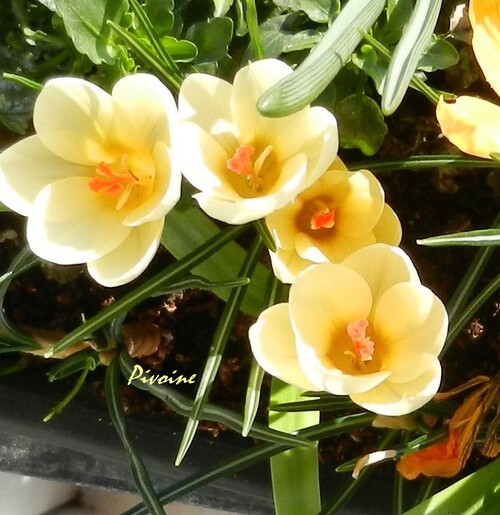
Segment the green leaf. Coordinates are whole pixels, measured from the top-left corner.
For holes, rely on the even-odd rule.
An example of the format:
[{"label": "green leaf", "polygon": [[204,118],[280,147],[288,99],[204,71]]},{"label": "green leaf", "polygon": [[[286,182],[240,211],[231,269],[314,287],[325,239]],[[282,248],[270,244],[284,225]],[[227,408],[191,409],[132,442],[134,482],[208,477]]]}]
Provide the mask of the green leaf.
[{"label": "green leaf", "polygon": [[176,62],[182,62],[186,63],[191,62],[196,59],[198,52],[196,45],[189,41],[185,40],[178,40],[170,36],[165,36],[160,39],[162,45],[172,58]]},{"label": "green leaf", "polygon": [[[178,259],[193,251],[209,239],[216,236],[221,230],[194,204],[190,198],[184,198],[167,216],[161,240],[162,244]],[[215,282],[222,282],[236,277],[245,256],[245,252],[238,244],[231,242],[218,252],[212,255],[201,264],[192,269],[192,273],[199,275]],[[259,263],[253,276],[241,308],[246,313],[257,317],[264,308],[268,290],[272,282],[273,276],[269,270]],[[224,300],[228,298],[229,294],[228,290],[213,289],[214,293]]]},{"label": "green leaf", "polygon": [[164,511],[152,484],[147,471],[128,432],[120,391],[120,369],[118,361],[118,357],[115,357],[107,368],[105,380],[105,391],[108,408],[111,419],[128,457],[135,484],[148,510],[151,515],[164,515]]},{"label": "green leaf", "polygon": [[54,0],[58,14],[62,17],[66,32],[79,52],[88,56],[91,61],[96,64],[106,63],[114,64],[114,52],[110,38],[111,32],[107,22],[112,21],[118,25],[122,16],[128,8],[128,0],[87,0],[85,4],[79,3],[75,4],[74,0]]},{"label": "green leaf", "polygon": [[7,212],[11,211],[10,209],[0,202],[0,212]]},{"label": "green leaf", "polygon": [[264,116],[275,117],[282,117],[296,112],[308,105],[317,98],[348,60],[361,39],[361,32],[371,27],[377,19],[385,5],[385,0],[350,0],[332,24],[318,44],[292,74],[284,78],[262,95],[258,102],[258,109]]},{"label": "green leaf", "polygon": [[36,91],[27,89],[23,86],[5,78],[0,78],[0,123],[13,132],[20,134],[25,134],[29,126],[32,116]]},{"label": "green leaf", "polygon": [[448,68],[457,64],[459,57],[458,52],[452,44],[443,38],[439,38],[433,35],[432,37],[433,41],[430,47],[428,48],[419,61],[417,66],[419,70],[426,72],[431,72]]},{"label": "green leaf", "polygon": [[496,246],[500,245],[500,229],[494,228],[496,229],[489,229],[470,231],[438,236],[417,240],[417,244],[428,246]]},{"label": "green leaf", "polygon": [[380,56],[372,46],[368,44],[363,44],[357,52],[353,54],[351,59],[354,65],[362,70],[373,79],[377,92],[381,94],[389,63],[385,58]]},{"label": "green leaf", "polygon": [[495,461],[455,483],[405,513],[405,515],[444,515],[448,514],[487,515],[495,515],[500,505],[500,458]]},{"label": "green leaf", "polygon": [[382,96],[382,112],[387,115],[392,114],[400,104],[409,86],[424,50],[428,45],[433,31],[436,25],[441,6],[443,0],[417,0],[413,13],[395,50],[389,66]]},{"label": "green leaf", "polygon": [[215,9],[214,14],[215,17],[221,17],[225,16],[231,7],[233,3],[234,0],[213,0]]},{"label": "green leaf", "polygon": [[[288,450],[271,458],[271,470],[274,504],[276,515],[315,515],[320,511],[321,505],[319,485],[318,454],[317,445],[306,448]],[[291,433],[301,429],[315,425],[319,422],[319,412],[315,411],[294,413],[278,412],[270,412],[269,419],[269,424],[272,428]],[[277,378],[273,378],[271,389],[271,403],[285,403],[299,400],[302,389],[284,383]]]},{"label": "green leaf", "polygon": [[289,15],[280,15],[270,18],[260,25],[259,30],[260,30],[264,52],[267,57],[277,57],[283,53],[311,48],[320,41],[322,36],[319,31],[312,29],[298,31],[292,31],[288,23]]},{"label": "green leaf", "polygon": [[232,39],[233,31],[233,21],[227,17],[219,17],[203,22],[196,23],[187,30],[186,37],[194,43],[198,49],[198,54],[195,63],[207,63],[221,61],[227,54],[229,45]]},{"label": "green leaf", "polygon": [[320,23],[327,23],[330,18],[330,11],[333,6],[331,0],[274,0],[274,4],[281,8],[294,12],[301,11],[305,12],[311,20]]},{"label": "green leaf", "polygon": [[373,155],[380,147],[387,132],[387,127],[384,121],[383,116],[377,103],[372,99],[363,94],[355,94],[345,98],[336,105],[335,113],[339,126],[339,137],[340,145],[345,148],[358,148],[366,155]]},{"label": "green leaf", "polygon": [[409,21],[413,8],[414,0],[397,0],[393,1],[389,1],[386,11],[388,22],[374,30],[374,37],[385,45],[391,47],[397,43],[400,40],[405,26]]},{"label": "green leaf", "polygon": [[173,13],[174,5],[174,0],[146,0],[144,7],[146,14],[156,30],[157,34],[161,36],[170,32],[174,23],[174,17]]}]

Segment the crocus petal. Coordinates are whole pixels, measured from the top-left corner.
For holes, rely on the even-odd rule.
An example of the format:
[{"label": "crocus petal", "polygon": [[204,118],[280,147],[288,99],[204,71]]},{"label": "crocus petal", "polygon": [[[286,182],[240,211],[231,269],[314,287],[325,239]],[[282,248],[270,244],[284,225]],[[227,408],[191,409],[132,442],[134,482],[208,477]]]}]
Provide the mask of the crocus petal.
[{"label": "crocus petal", "polygon": [[202,192],[192,196],[198,201],[202,210],[214,218],[230,224],[242,224],[262,218],[289,202],[295,195],[305,175],[307,165],[305,156],[301,153],[292,158],[283,166],[279,181],[279,189],[275,185],[268,195],[251,198],[245,198],[237,197],[235,191],[230,191],[229,195],[221,188],[215,191]]},{"label": "crocus petal", "polygon": [[345,333],[345,328],[348,322],[355,319],[367,318],[371,308],[372,300],[370,289],[362,277],[352,270],[344,266],[326,263],[310,266],[300,274],[290,290],[290,312],[293,329],[301,343],[311,347],[320,357],[330,350],[335,334],[340,332]]},{"label": "crocus petal", "polygon": [[156,142],[162,142],[168,145],[173,145],[172,139],[177,139],[178,127],[178,115],[174,99],[170,91],[153,75],[139,73],[123,77],[116,83],[112,91],[113,109],[113,120],[112,135],[116,142],[124,147],[133,149],[144,146],[152,149]]},{"label": "crocus petal", "polygon": [[196,188],[203,191],[210,191],[222,188],[225,185],[221,174],[226,172],[228,155],[224,149],[213,137],[198,126],[191,123],[183,123],[181,127],[181,138],[183,161],[182,173],[187,180]]},{"label": "crocus petal", "polygon": [[210,75],[196,73],[188,76],[182,83],[179,95],[179,116],[181,120],[199,126],[203,131],[212,135],[225,149],[227,153],[234,152],[235,140],[232,134],[234,130],[229,100],[231,96],[233,86],[226,81]]},{"label": "crocus petal", "polygon": [[51,152],[41,143],[39,137],[35,135],[20,141],[0,154],[0,200],[9,208],[25,216],[29,215],[36,197],[43,188],[58,179],[73,176],[93,176],[94,169],[71,163],[62,159]]},{"label": "crocus petal", "polygon": [[179,169],[175,167],[172,161],[170,149],[163,142],[158,142],[154,147],[153,152],[153,156],[156,167],[156,172],[153,190],[147,199],[123,221],[124,225],[135,226],[157,219],[166,215],[175,205],[180,197],[182,176]]},{"label": "crocus petal", "polygon": [[261,367],[272,375],[286,382],[307,390],[317,390],[314,386],[305,376],[298,360],[295,345],[295,337],[290,324],[290,317],[288,311],[288,304],[282,303],[273,306],[262,312],[257,321],[249,330],[249,338],[253,354]]},{"label": "crocus petal", "polygon": [[114,287],[122,285],[131,281],[138,277],[146,268],[154,257],[159,245],[164,223],[164,218],[151,222],[145,223],[138,227],[133,229],[125,240],[113,250],[99,259],[88,263],[88,270],[90,275],[99,283],[107,287]]},{"label": "crocus petal", "polygon": [[305,137],[300,151],[305,152],[308,160],[308,176],[303,188],[311,186],[315,181],[319,179],[335,158],[338,150],[338,129],[336,120],[332,114],[327,110],[318,106],[314,106],[309,110],[307,132],[303,130],[302,133]]},{"label": "crocus petal", "polygon": [[258,101],[261,95],[280,80],[291,73],[292,69],[284,62],[274,59],[264,59],[242,68],[236,74],[232,88],[230,103],[233,119],[238,131],[237,135],[241,142],[250,142],[257,136],[270,144],[279,134],[281,129],[288,125],[297,123],[297,133],[301,127],[301,122],[305,121],[307,109],[286,117],[275,119],[261,116],[256,107]]},{"label": "crocus petal", "polygon": [[436,115],[443,134],[455,145],[464,152],[478,157],[489,158],[491,153],[500,152],[500,133],[499,129],[500,107],[487,101],[475,97],[461,96],[453,103],[447,103],[441,98],[436,109]]},{"label": "crocus petal", "polygon": [[27,226],[27,238],[33,252],[43,258],[58,264],[75,264],[93,261],[112,251],[126,239],[132,229],[122,225],[123,215],[112,206],[107,199],[90,191],[87,177],[71,177],[59,180],[45,187],[36,198]]},{"label": "crocus petal", "polygon": [[441,365],[436,358],[433,365],[417,378],[407,383],[393,383],[386,381],[369,391],[364,393],[353,394],[350,396],[353,401],[366,409],[382,415],[394,416],[405,415],[418,409],[428,402],[435,394],[439,387],[441,379]]},{"label": "crocus petal", "polygon": [[278,247],[282,249],[289,250],[294,249],[294,237],[297,230],[295,219],[303,204],[297,197],[296,199],[281,209],[270,214],[266,218],[266,223]]},{"label": "crocus petal", "polygon": [[34,112],[34,126],[43,144],[52,152],[58,156],[71,162],[86,165],[94,165],[102,161],[109,162],[114,160],[118,156],[111,147],[108,136],[112,120],[113,103],[110,95],[94,85],[81,79],[65,77],[53,79],[48,82],[41,91],[35,103]]},{"label": "crocus petal", "polygon": [[336,229],[340,232],[352,238],[358,238],[363,236],[373,229],[380,217],[384,207],[384,194],[381,185],[372,173],[366,170],[352,173],[347,180],[336,186],[337,189],[346,189],[345,193],[337,195],[332,190],[332,197],[339,198],[338,215],[336,218]]},{"label": "crocus petal", "polygon": [[397,216],[393,210],[389,205],[385,204],[382,213],[378,222],[373,229],[373,233],[377,242],[384,243],[388,245],[396,246],[400,244],[402,236],[402,229],[401,224]]},{"label": "crocus petal", "polygon": [[[337,263],[341,262],[354,252],[360,249],[376,242],[374,235],[371,231],[359,238],[350,238],[349,236],[334,231],[331,237],[317,240],[314,243],[320,253],[315,256],[323,255],[329,262]],[[303,257],[308,259],[314,255],[311,248],[309,254],[303,244],[304,240],[299,235],[296,239],[296,244],[297,252]],[[310,259],[315,262],[320,262],[324,260]]]},{"label": "crocus petal", "polygon": [[446,333],[448,317],[443,304],[429,289],[415,282],[403,282],[390,287],[380,298],[374,314],[374,326],[377,336],[384,341],[388,353],[411,352],[419,351],[437,355],[443,346]]},{"label": "crocus petal", "polygon": [[487,80],[495,91],[500,95],[500,70],[498,65],[498,61],[500,53],[500,9],[498,4],[498,0],[471,0],[469,4],[469,17],[473,31],[472,44],[473,50],[479,64]]},{"label": "crocus petal", "polygon": [[276,253],[270,252],[269,253],[274,274],[281,282],[291,284],[295,281],[299,273],[312,263],[311,262],[303,259],[293,250],[284,250],[278,247]]},{"label": "crocus petal", "polygon": [[416,270],[413,264],[409,258],[401,249],[383,244],[378,243],[362,249],[352,254],[343,261],[344,265],[359,273],[364,279],[370,287],[375,304],[380,296],[392,286],[400,282],[411,281],[417,281],[420,285],[420,281]]},{"label": "crocus petal", "polygon": [[[386,352],[386,357],[384,357],[384,369],[388,369],[392,372],[390,379],[390,383],[407,383],[414,380],[421,375],[423,370],[426,370],[433,366],[436,355],[424,352],[409,352],[402,349],[394,349],[394,352]],[[425,345],[426,341],[421,342]]]}]

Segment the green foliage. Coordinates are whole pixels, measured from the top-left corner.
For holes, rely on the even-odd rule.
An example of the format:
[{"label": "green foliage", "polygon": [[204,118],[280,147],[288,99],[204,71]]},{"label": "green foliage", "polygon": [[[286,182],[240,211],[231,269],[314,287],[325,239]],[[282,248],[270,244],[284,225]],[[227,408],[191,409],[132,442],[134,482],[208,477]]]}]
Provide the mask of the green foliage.
[{"label": "green foliage", "polygon": [[313,21],[320,23],[327,23],[330,19],[331,14],[337,10],[339,6],[339,1],[323,0],[273,0],[273,3],[280,8],[291,12],[302,11]]},{"label": "green foliage", "polygon": [[455,483],[405,513],[405,515],[443,515],[455,513],[463,513],[469,515],[494,515],[497,511],[500,504],[500,458],[495,461]]},{"label": "green foliage", "polygon": [[367,96],[362,94],[355,94],[347,97],[342,100],[336,105],[335,112],[339,125],[339,138],[341,146],[345,148],[359,148],[364,154],[369,156],[374,154],[380,147],[387,132],[387,127],[383,120],[383,116],[378,105],[374,100]]},{"label": "green foliage", "polygon": [[269,18],[260,27],[260,31],[265,55],[268,57],[277,57],[283,53],[307,49],[311,48],[321,39],[322,35],[318,30],[312,29],[305,29],[296,31],[293,23],[297,18],[293,15],[280,15]]},{"label": "green foliage", "polygon": [[215,17],[221,17],[225,16],[231,7],[233,3],[234,0],[213,0],[215,9],[214,14]]},{"label": "green foliage", "polygon": [[189,28],[186,34],[186,38],[193,42],[198,49],[198,54],[195,60],[197,64],[216,62],[224,58],[227,54],[233,35],[233,21],[227,17],[221,17],[217,18],[213,18],[207,21],[196,23]]},{"label": "green foliage", "polygon": [[62,18],[66,30],[78,51],[88,56],[91,61],[96,64],[106,63],[113,65],[116,54],[111,39],[111,30],[107,23],[109,21],[119,23],[128,6],[127,0],[110,0],[106,2],[99,0],[86,0],[85,5],[77,4],[71,0],[54,0],[58,13]]}]

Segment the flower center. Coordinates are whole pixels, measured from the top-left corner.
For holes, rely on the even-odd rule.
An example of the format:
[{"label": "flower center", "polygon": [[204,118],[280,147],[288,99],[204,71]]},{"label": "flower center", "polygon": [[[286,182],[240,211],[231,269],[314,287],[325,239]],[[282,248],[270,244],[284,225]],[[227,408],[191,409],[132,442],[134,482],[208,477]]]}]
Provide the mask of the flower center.
[{"label": "flower center", "polygon": [[262,152],[257,155],[255,146],[244,144],[236,148],[234,155],[226,161],[227,170],[245,179],[246,184],[246,188],[236,187],[238,193],[245,197],[250,197],[262,192],[268,186],[265,175],[270,161],[269,157],[273,150],[273,145],[267,145]]},{"label": "flower center", "polygon": [[375,343],[365,334],[369,324],[366,319],[356,319],[349,322],[346,327],[347,333],[351,340],[353,349],[345,351],[344,354],[351,356],[358,367],[364,366],[368,361],[372,361],[375,350]]},{"label": "flower center", "polygon": [[325,207],[317,212],[311,216],[310,221],[310,226],[312,230],[326,229],[330,229],[334,226],[335,222],[335,212],[329,208]]},{"label": "flower center", "polygon": [[120,195],[117,201],[116,208],[118,210],[124,206],[128,199],[134,187],[140,180],[134,175],[129,166],[127,155],[122,155],[120,159],[110,164],[102,162],[96,165],[96,176],[90,180],[88,184],[90,190],[95,193],[102,193],[109,196],[113,196]]}]

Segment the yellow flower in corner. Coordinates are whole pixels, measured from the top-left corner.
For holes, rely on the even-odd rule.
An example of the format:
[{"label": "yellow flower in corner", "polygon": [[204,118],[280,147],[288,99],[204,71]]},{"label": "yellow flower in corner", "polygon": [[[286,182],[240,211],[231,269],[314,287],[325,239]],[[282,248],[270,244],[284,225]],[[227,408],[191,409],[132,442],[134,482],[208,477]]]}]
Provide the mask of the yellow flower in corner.
[{"label": "yellow flower in corner", "polygon": [[398,248],[382,244],[374,244],[357,251],[339,264],[325,263],[312,265],[300,274],[290,290],[289,302],[274,305],[263,312],[248,333],[255,358],[266,371],[284,381],[307,390],[326,391],[335,395],[349,395],[354,402],[366,409],[382,415],[397,416],[407,414],[421,407],[432,398],[438,389],[441,377],[441,366],[437,357],[443,346],[448,326],[447,313],[441,301],[427,288],[421,284],[416,271],[408,256]]},{"label": "yellow flower in corner", "polygon": [[191,74],[182,84],[179,96],[179,108],[183,139],[183,175],[200,192],[194,195],[200,206],[211,217],[232,224],[240,224],[261,218],[285,205],[322,175],[335,157],[338,146],[338,133],[335,117],[324,108],[308,106],[297,113],[283,118],[266,118],[260,115],[256,107],[259,96],[293,70],[287,64],[274,59],[267,59],[252,63],[238,71],[232,85],[222,79],[199,73]]},{"label": "yellow flower in corner", "polygon": [[[500,107],[490,102],[478,98],[467,96],[460,96],[452,103],[447,103],[441,98],[437,107],[436,114],[443,133],[451,142],[464,152],[479,157],[490,158],[492,153],[500,153]],[[470,0],[469,7],[469,16],[473,32],[472,45],[477,60],[487,80],[496,93],[500,95],[500,68],[498,64],[500,59],[500,0]]]},{"label": "yellow flower in corner", "polygon": [[89,82],[75,78],[58,78],[50,80],[39,94],[34,107],[34,124],[37,134],[15,144],[0,155],[0,201],[13,210],[28,217],[27,238],[33,252],[44,259],[60,264],[87,263],[90,275],[98,282],[106,286],[119,286],[138,277],[151,261],[159,245],[165,216],[179,200],[181,177],[178,160],[173,154],[178,122],[178,115],[173,96],[153,75],[137,74],[122,79],[115,84],[111,95]]},{"label": "yellow flower in corner", "polygon": [[397,217],[393,211],[384,201],[384,192],[379,182],[371,172],[364,170],[349,172],[338,157],[330,168],[311,187],[299,194],[292,203],[266,217],[266,223],[277,245],[277,253],[270,253],[274,274],[284,283],[293,283],[299,273],[312,263],[329,262],[341,262],[349,255],[363,247],[377,242],[392,245],[398,245],[401,239],[401,226]]}]

